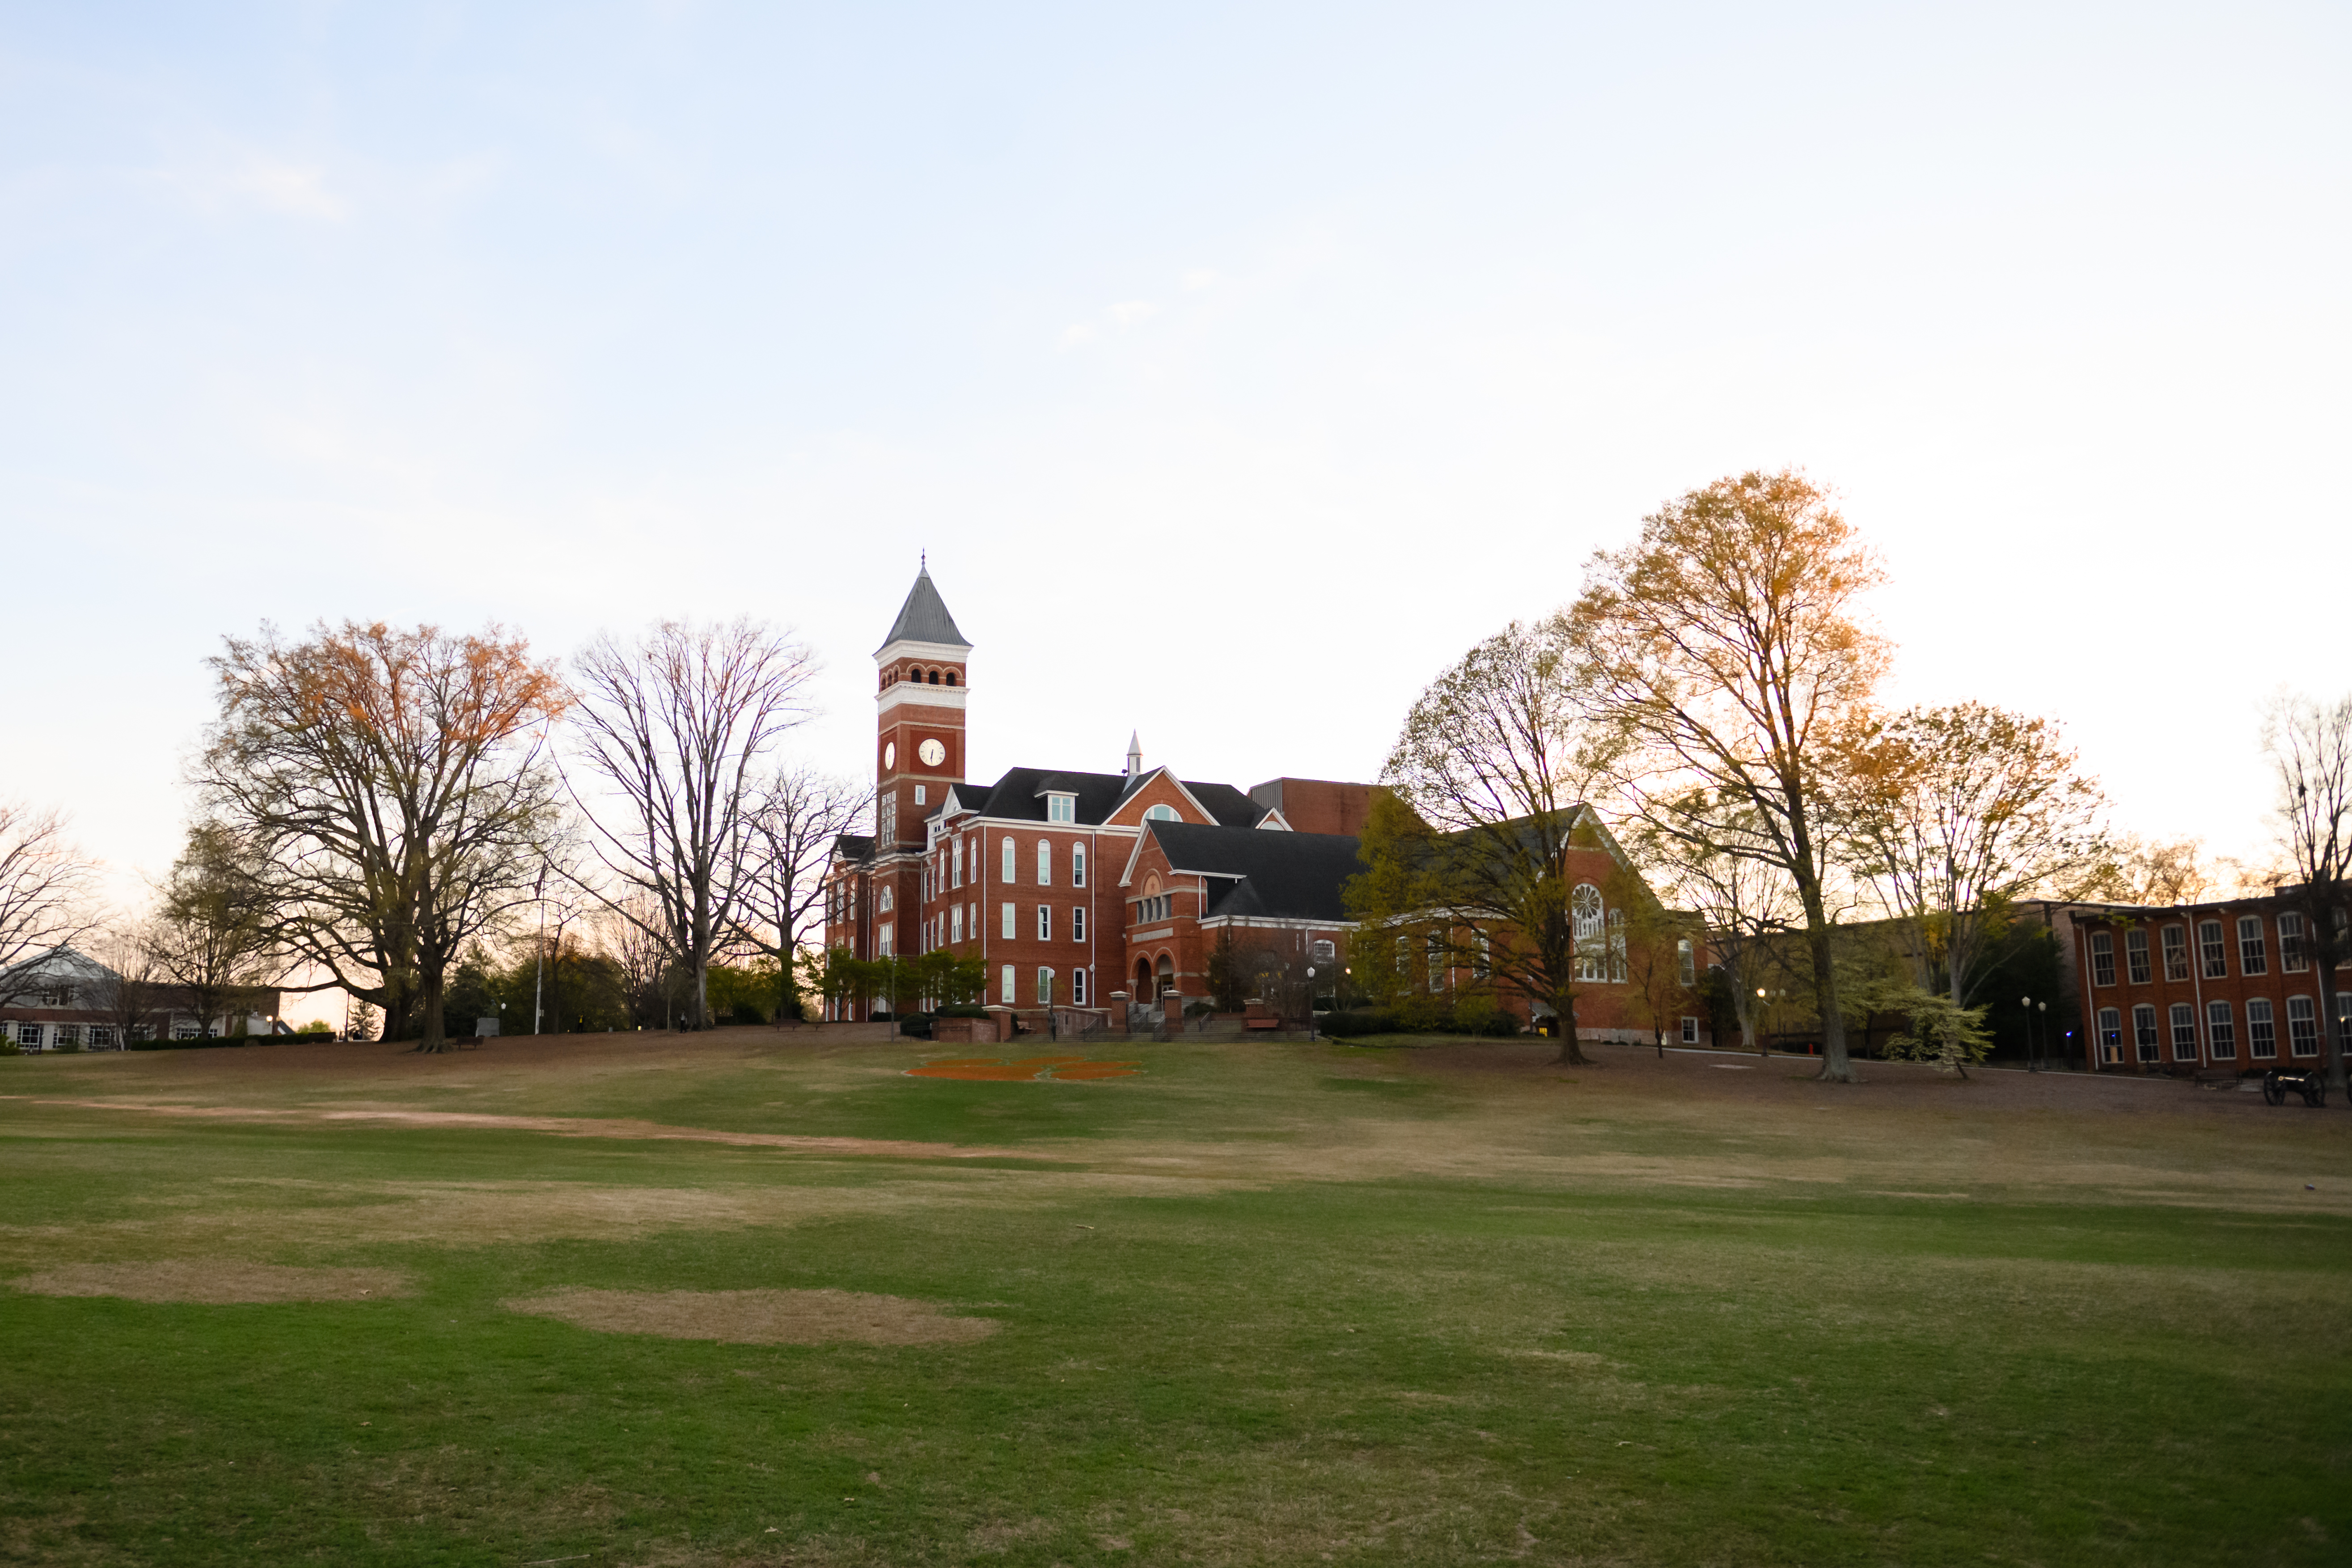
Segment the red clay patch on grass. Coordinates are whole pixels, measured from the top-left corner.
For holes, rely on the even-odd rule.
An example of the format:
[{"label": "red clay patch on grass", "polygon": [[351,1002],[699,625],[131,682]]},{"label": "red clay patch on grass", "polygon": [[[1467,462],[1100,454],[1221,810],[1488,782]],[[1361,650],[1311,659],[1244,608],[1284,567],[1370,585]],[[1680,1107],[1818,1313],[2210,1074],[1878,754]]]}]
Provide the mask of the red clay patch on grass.
[{"label": "red clay patch on grass", "polygon": [[1139,1073],[1139,1064],[1091,1060],[1080,1056],[1055,1055],[1010,1060],[981,1058],[940,1058],[906,1071],[908,1076],[970,1081],[1088,1081]]}]

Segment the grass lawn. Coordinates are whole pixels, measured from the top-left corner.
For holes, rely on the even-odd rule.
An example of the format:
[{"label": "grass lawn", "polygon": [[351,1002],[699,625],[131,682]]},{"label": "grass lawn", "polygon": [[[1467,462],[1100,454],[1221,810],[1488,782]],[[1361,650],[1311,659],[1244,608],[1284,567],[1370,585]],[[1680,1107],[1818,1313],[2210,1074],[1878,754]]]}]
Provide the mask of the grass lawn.
[{"label": "grass lawn", "polygon": [[1451,1563],[2345,1563],[2352,1552],[2352,1114],[2172,1084],[1868,1065],[1858,1089],[1811,1084],[1804,1062],[1597,1048],[1598,1067],[1560,1069],[1541,1043],[1141,1045],[1087,1052],[1141,1070],[1087,1081],[956,1081],[906,1069],[989,1047],[822,1046],[740,1030],[695,1038],[509,1041],[438,1059],[379,1047],[301,1047],[0,1060],[0,1561],[53,1563],[1119,1564]]}]

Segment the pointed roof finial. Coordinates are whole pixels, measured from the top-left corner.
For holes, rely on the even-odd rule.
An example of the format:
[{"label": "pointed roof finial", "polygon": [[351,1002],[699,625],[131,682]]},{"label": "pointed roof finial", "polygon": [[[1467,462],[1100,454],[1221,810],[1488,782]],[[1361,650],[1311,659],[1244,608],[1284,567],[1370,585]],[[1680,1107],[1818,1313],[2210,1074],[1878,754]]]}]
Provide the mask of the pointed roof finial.
[{"label": "pointed roof finial", "polygon": [[927,551],[918,577],[882,646],[886,648],[903,639],[968,649],[971,646],[959,631],[927,570]]},{"label": "pointed roof finial", "polygon": [[1129,746],[1127,752],[1125,776],[1130,782],[1141,773],[1141,756],[1139,732],[1131,731]]}]

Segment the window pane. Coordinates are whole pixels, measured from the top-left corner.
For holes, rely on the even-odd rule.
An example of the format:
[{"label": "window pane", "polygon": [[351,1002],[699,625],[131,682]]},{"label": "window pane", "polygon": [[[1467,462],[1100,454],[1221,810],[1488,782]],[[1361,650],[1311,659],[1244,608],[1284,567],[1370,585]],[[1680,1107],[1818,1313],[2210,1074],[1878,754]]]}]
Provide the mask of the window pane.
[{"label": "window pane", "polygon": [[1016,934],[1016,921],[1015,905],[1008,900],[1002,905],[1002,936],[1006,939],[1013,939]]},{"label": "window pane", "polygon": [[1040,840],[1036,846],[1036,879],[1038,887],[1050,886],[1052,881],[1052,848],[1049,841]]},{"label": "window pane", "polygon": [[1072,847],[1072,886],[1081,888],[1086,887],[1087,859],[1085,846],[1080,845]]},{"label": "window pane", "polygon": [[2318,1046],[2315,1007],[2313,999],[2307,996],[2296,996],[2287,999],[2287,1014],[2289,1025],[2291,1054],[2296,1057],[2309,1057],[2317,1055]]},{"label": "window pane", "polygon": [[2211,1055],[2217,1059],[2227,1059],[2235,1057],[2235,1037],[2231,1006],[2228,1001],[2217,1000],[2208,1004],[2207,1018]]},{"label": "window pane", "polygon": [[2264,974],[2267,969],[2265,942],[2260,917],[2248,916],[2239,919],[2238,929],[2242,972],[2248,976]]},{"label": "window pane", "polygon": [[1016,879],[1016,868],[1015,863],[1016,850],[1013,839],[1007,836],[1002,842],[1002,881],[1008,886],[1013,884]]},{"label": "window pane", "polygon": [[2090,936],[2094,984],[2102,986],[2112,985],[2116,983],[2116,971],[2112,933],[2105,931],[2094,931]]},{"label": "window pane", "polygon": [[2196,1022],[2193,1005],[2186,1003],[2179,1003],[2169,1008],[2174,1058],[2179,1061],[2194,1061],[2198,1059]]},{"label": "window pane", "polygon": [[2218,921],[2201,921],[2199,928],[2204,978],[2213,979],[2223,978],[2227,975],[2226,956],[2221,922]]},{"label": "window pane", "polygon": [[1008,963],[1002,966],[1001,974],[1001,991],[1003,1003],[1008,1006],[1017,1004],[1017,987],[1016,970],[1014,965]]},{"label": "window pane", "polygon": [[2246,1003],[2246,1012],[2250,1054],[2256,1058],[2274,1058],[2277,1054],[2273,1005],[2268,998],[2253,998]]},{"label": "window pane", "polygon": [[2184,982],[2189,979],[2189,969],[2185,930],[2176,925],[2164,928],[2162,941],[2166,978],[2171,982]]},{"label": "window pane", "polygon": [[1073,907],[1071,914],[1072,938],[1074,942],[1083,942],[1086,939],[1086,909],[1082,906]]},{"label": "window pane", "polygon": [[2137,1059],[2145,1064],[2158,1060],[2158,1037],[2156,1010],[2151,1005],[2141,1005],[2134,1007],[2134,1026]]},{"label": "window pane", "polygon": [[2126,933],[2126,942],[2128,976],[2133,984],[2148,984],[2152,977],[2147,934],[2144,929],[2135,929]]}]

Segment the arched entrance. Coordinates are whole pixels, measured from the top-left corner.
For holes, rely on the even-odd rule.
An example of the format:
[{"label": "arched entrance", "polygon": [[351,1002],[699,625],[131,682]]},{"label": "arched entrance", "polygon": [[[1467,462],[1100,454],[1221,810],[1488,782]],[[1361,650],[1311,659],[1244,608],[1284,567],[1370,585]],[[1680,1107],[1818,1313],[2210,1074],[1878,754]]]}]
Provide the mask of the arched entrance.
[{"label": "arched entrance", "polygon": [[1135,984],[1132,998],[1137,1004],[1150,1001],[1155,995],[1153,985],[1151,967],[1149,959],[1139,958],[1136,964]]},{"label": "arched entrance", "polygon": [[1174,994],[1176,990],[1172,960],[1170,954],[1164,952],[1159,956],[1157,966],[1158,995],[1166,995]]}]

